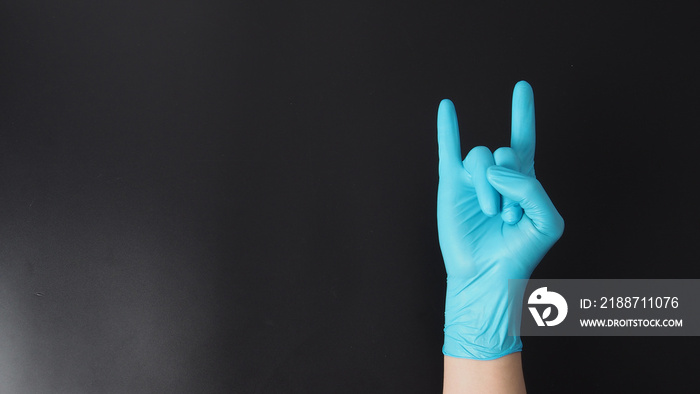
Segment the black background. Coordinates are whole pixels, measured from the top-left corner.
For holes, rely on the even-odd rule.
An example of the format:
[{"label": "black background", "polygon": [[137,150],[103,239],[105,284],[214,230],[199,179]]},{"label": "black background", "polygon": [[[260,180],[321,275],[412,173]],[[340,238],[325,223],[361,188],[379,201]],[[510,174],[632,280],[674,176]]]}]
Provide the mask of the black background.
[{"label": "black background", "polygon": [[[525,78],[535,90],[538,132],[536,167],[539,178],[566,221],[566,233],[533,273],[536,278],[699,278],[697,184],[699,60],[696,9],[653,2],[510,2],[302,1],[298,2],[142,1],[3,2],[0,11],[0,387],[1,393],[279,393],[440,392],[442,383],[442,334],[445,274],[437,241],[435,211],[437,178],[436,111],[440,98],[451,98],[458,108],[464,153],[474,145],[503,146],[509,142],[511,88]],[[692,392],[696,382],[698,338],[540,338],[524,338],[524,370],[530,393]]]}]

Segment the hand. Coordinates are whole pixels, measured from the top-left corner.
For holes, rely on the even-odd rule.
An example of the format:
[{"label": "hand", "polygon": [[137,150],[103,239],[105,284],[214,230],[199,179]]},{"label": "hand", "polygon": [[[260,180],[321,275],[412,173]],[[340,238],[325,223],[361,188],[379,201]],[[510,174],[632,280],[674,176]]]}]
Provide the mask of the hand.
[{"label": "hand", "polygon": [[440,103],[438,114],[439,178],[437,212],[439,240],[447,273],[447,284],[444,355],[455,357],[489,360],[521,350],[522,344],[509,320],[508,279],[528,279],[538,263],[563,233],[564,222],[534,174],[535,130],[533,90],[527,82],[521,81],[514,88],[512,110],[511,147],[500,148],[493,153],[486,147],[478,146],[472,149],[462,162],[459,133],[454,104],[446,99]]}]

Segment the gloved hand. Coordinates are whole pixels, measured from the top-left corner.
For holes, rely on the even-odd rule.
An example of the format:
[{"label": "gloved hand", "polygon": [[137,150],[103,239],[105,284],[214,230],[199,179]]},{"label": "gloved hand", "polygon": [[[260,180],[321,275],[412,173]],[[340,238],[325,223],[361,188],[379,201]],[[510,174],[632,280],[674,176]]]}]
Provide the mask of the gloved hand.
[{"label": "gloved hand", "polygon": [[520,338],[514,335],[516,322],[511,322],[508,303],[508,279],[528,279],[538,263],[563,233],[564,222],[534,174],[535,130],[533,91],[527,82],[521,81],[514,87],[512,107],[511,147],[501,147],[493,153],[486,147],[478,146],[472,149],[462,162],[459,133],[454,104],[446,99],[440,103],[438,114],[439,176],[437,211],[439,241],[447,273],[447,287],[443,354],[454,357],[486,360],[498,358],[522,349]]}]

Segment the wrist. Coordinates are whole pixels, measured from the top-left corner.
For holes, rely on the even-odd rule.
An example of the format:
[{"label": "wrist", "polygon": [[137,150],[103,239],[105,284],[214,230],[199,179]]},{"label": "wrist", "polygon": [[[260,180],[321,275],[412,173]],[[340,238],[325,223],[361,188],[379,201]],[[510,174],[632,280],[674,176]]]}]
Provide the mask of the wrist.
[{"label": "wrist", "polygon": [[520,322],[519,313],[511,313],[520,310],[522,297],[513,299],[508,290],[508,280],[491,281],[490,286],[477,286],[466,281],[453,278],[448,278],[445,314],[444,339],[443,354],[453,357],[481,360],[491,360],[522,350],[522,343],[518,335]]}]

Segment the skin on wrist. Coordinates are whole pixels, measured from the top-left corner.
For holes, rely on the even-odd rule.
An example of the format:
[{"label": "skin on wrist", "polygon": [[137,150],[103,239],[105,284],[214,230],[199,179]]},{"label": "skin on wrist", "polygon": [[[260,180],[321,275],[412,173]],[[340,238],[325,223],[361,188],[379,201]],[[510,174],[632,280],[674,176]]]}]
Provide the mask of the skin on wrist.
[{"label": "skin on wrist", "polygon": [[493,360],[477,360],[444,356],[444,379],[443,394],[525,394],[526,392],[522,368],[521,352],[516,352]]}]

